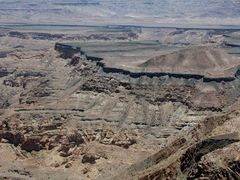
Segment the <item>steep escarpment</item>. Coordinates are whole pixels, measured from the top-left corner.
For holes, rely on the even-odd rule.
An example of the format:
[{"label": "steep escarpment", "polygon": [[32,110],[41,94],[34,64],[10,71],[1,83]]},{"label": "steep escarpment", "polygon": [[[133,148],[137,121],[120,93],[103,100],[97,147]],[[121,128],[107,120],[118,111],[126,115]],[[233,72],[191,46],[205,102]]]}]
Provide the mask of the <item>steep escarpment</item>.
[{"label": "steep escarpment", "polygon": [[[223,50],[219,48],[215,48],[210,46],[200,46],[189,48],[184,49],[167,54],[161,55],[150,59],[140,63],[133,66],[129,65],[125,61],[124,64],[118,63],[120,62],[105,61],[102,53],[106,52],[111,54],[108,56],[112,56],[111,50],[104,49],[109,47],[109,45],[102,44],[103,46],[101,48],[101,43],[98,45],[92,45],[93,47],[87,44],[86,48],[83,43],[83,49],[81,49],[81,44],[80,46],[60,44],[56,44],[55,48],[61,52],[73,51],[78,50],[78,52],[85,56],[88,60],[92,61],[96,61],[98,66],[102,67],[103,71],[107,73],[119,73],[132,76],[130,77],[138,78],[142,76],[155,77],[169,76],[170,77],[190,79],[190,78],[197,79],[197,80],[202,79],[207,82],[211,81],[215,81],[219,82],[224,81],[232,81],[236,78],[239,65],[238,59],[228,54]],[[94,52],[99,54],[97,55],[88,55],[92,53]],[[124,53],[122,54],[129,52],[125,49],[123,49]],[[121,43],[118,43],[120,47],[121,47]],[[128,62],[131,64],[131,61]],[[60,48],[62,45],[62,49]]]},{"label": "steep escarpment", "polygon": [[[98,65],[102,67],[104,72],[109,73],[118,73],[128,75],[134,78],[138,78],[142,76],[155,77],[162,77],[166,76],[176,78],[182,79],[180,78],[189,79],[202,80],[206,82],[212,82],[210,81],[219,82],[224,82],[233,81],[235,78],[235,74],[231,77],[232,76],[226,77],[218,77],[214,78],[210,77],[207,77],[203,75],[198,74],[182,73],[178,73],[160,72],[154,72],[156,70],[153,70],[153,72],[148,71],[149,72],[136,72],[129,70],[121,68],[113,67],[109,67],[105,64],[101,62],[98,62]],[[97,59],[96,57],[95,59]],[[236,70],[237,72],[237,69]]]}]

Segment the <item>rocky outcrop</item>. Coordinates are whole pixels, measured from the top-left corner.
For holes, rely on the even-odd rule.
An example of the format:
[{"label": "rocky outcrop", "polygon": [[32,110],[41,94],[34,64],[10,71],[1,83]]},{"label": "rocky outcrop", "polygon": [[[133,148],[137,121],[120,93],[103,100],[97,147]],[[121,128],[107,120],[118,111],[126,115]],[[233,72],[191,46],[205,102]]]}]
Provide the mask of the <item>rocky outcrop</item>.
[{"label": "rocky outcrop", "polygon": [[21,149],[22,149],[28,152],[37,151],[38,151],[42,150],[47,142],[45,142],[41,141],[42,137],[38,136],[32,136],[30,137],[26,137],[25,141],[21,144]]},{"label": "rocky outcrop", "polygon": [[18,79],[11,77],[12,78],[5,79],[3,82],[4,85],[7,86],[14,87],[18,87],[23,86],[22,81]]},{"label": "rocky outcrop", "polygon": [[199,163],[192,168],[191,172],[189,172],[187,179],[198,179],[202,178],[215,179],[239,179],[240,175],[239,177],[238,173],[239,175],[239,171],[232,170],[230,167],[222,168],[224,167],[216,167],[216,165],[212,163],[205,163],[207,164],[200,162],[202,163]]},{"label": "rocky outcrop", "polygon": [[3,77],[7,76],[13,73],[13,71],[7,69],[1,68],[0,69],[0,78]]},{"label": "rocky outcrop", "polygon": [[77,66],[78,65],[80,61],[80,57],[78,56],[74,56],[68,64],[70,66]]},{"label": "rocky outcrop", "polygon": [[60,56],[63,58],[71,58],[76,54],[80,54],[80,48],[76,48],[69,45],[62,44],[58,43],[56,43],[55,46],[55,50],[61,53]]},{"label": "rocky outcrop", "polygon": [[16,146],[17,146],[22,143],[23,143],[25,139],[23,134],[21,132],[11,131],[2,131],[4,132],[0,132],[1,136],[0,134],[1,139],[3,139],[7,140],[7,142],[15,145]]},{"label": "rocky outcrop", "polygon": [[95,164],[97,159],[100,159],[100,157],[94,154],[85,154],[82,159],[82,163],[86,163]]},{"label": "rocky outcrop", "polygon": [[8,33],[9,37],[13,37],[23,39],[28,39],[29,38],[27,34],[22,32],[15,31],[11,31],[10,33],[9,31],[9,35]]},{"label": "rocky outcrop", "polygon": [[190,167],[199,162],[204,155],[217,149],[220,149],[227,146],[227,145],[240,141],[237,139],[207,139],[195,145],[187,150],[185,154],[181,157],[181,163],[180,167],[182,172],[184,172],[188,171]]},{"label": "rocky outcrop", "polygon": [[[119,146],[124,148],[128,148],[132,145],[136,143],[136,134],[129,132],[131,131],[123,130],[118,132],[111,130],[102,129],[90,130],[74,129],[68,132],[66,128],[63,132],[64,127],[63,122],[54,122],[46,124],[40,124],[36,127],[19,125],[16,121],[2,121],[0,125],[0,141],[7,143],[13,144],[14,146],[18,146],[23,150],[28,152],[46,150],[50,150],[57,147],[59,154],[63,157],[67,157],[73,155],[74,151],[80,150],[90,142],[94,141],[106,145],[112,145]],[[86,154],[86,157],[83,158],[84,163],[90,161],[88,157],[92,158]],[[99,154],[95,156],[100,158]],[[83,151],[84,155],[86,153]]]},{"label": "rocky outcrop", "polygon": [[1,51],[0,54],[0,58],[6,58],[9,52],[7,51]]},{"label": "rocky outcrop", "polygon": [[0,107],[1,109],[5,109],[5,108],[9,107],[10,104],[8,99],[5,94],[0,93]]}]

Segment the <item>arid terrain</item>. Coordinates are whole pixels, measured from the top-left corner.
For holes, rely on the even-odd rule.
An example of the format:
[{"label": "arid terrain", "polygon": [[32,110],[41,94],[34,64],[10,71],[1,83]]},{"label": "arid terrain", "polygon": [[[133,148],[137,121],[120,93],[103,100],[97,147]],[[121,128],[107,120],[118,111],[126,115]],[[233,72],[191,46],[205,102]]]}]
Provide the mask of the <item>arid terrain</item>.
[{"label": "arid terrain", "polygon": [[173,28],[156,28],[129,26],[97,26],[65,27],[5,26],[0,29],[0,133],[0,179],[137,179],[148,180],[157,179],[240,179],[240,82],[239,59],[240,43],[240,29],[219,28],[215,29]]},{"label": "arid terrain", "polygon": [[66,24],[70,25],[75,24],[94,25],[98,24],[103,25],[115,24],[116,25],[128,25],[132,24],[137,25],[148,25],[155,26],[164,24],[170,26],[174,24],[183,25],[187,25],[191,24],[196,27],[200,25],[208,25],[212,26],[219,25],[240,25],[240,4],[239,0],[189,0],[136,0],[138,1],[130,0],[30,0],[0,0],[1,5],[0,10],[0,23],[16,23],[23,24],[27,23],[34,24]]}]

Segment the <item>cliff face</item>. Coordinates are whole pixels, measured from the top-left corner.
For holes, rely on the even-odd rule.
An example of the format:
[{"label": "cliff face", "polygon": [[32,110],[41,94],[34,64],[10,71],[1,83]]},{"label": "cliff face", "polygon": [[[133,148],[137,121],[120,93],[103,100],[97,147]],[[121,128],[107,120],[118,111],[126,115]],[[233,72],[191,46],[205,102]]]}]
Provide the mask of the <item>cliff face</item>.
[{"label": "cliff face", "polygon": [[209,82],[213,81],[218,82],[222,82],[233,81],[237,75],[239,64],[238,59],[231,56],[222,50],[203,46],[177,51],[173,53],[156,57],[136,66],[130,67],[126,66],[120,67],[111,65],[107,62],[105,62],[103,57],[91,56],[88,55],[88,52],[83,52],[85,51],[80,49],[82,48],[69,45],[60,44],[56,44],[54,48],[63,54],[69,53],[68,58],[76,52],[80,52],[85,55],[88,60],[92,61],[96,61],[98,66],[102,67],[102,70],[107,73],[118,73],[122,74],[129,75],[134,78],[138,78],[142,76],[154,77],[158,77],[167,76],[175,78],[194,79],[199,80],[201,79],[205,82]]},{"label": "cliff face", "polygon": [[74,47],[62,44],[56,43],[55,46],[55,51],[56,49],[59,53],[60,51],[60,56],[63,58],[71,58],[76,54],[80,54],[80,48],[74,48]]},{"label": "cliff face", "polygon": [[128,75],[134,78],[139,78],[143,76],[147,76],[151,78],[154,77],[162,77],[166,76],[180,79],[182,78],[186,79],[190,79],[201,80],[201,79],[205,82],[212,82],[210,81],[217,82],[223,82],[234,81],[235,79],[235,77],[222,77],[216,78],[206,77],[202,75],[194,74],[180,74],[182,73],[177,74],[173,73],[155,72],[132,72],[124,69],[112,67],[108,67],[103,63],[98,63],[98,65],[102,67],[103,71],[107,73],[116,73]]}]

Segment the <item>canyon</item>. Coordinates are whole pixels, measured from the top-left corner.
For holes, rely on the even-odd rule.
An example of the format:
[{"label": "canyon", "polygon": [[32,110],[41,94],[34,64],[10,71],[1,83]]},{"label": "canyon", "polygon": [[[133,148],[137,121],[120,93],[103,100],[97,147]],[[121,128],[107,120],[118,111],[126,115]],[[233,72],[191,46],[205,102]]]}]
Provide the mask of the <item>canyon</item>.
[{"label": "canyon", "polygon": [[66,30],[66,26],[53,28],[44,26],[40,28],[23,26],[17,27],[6,26],[0,29],[0,108],[0,178],[5,179],[145,179],[240,179],[239,106],[240,87],[239,72],[239,47],[235,46],[240,40],[240,30],[227,28],[211,29],[177,28],[163,27],[156,28],[129,26],[83,26]]}]

